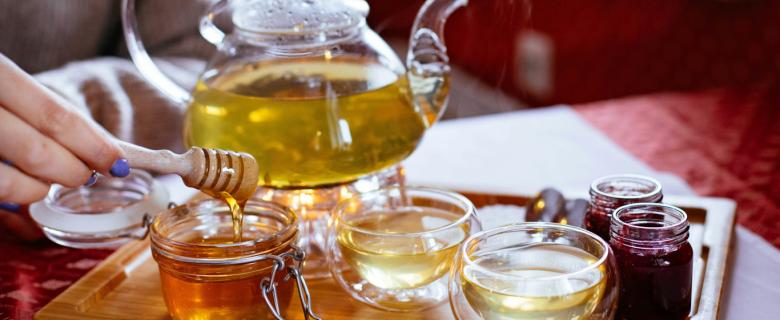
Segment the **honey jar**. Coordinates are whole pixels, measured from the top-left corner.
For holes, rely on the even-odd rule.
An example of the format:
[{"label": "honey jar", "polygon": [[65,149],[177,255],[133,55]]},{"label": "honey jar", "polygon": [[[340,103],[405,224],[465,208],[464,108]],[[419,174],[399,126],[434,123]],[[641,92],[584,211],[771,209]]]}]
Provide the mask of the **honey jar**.
[{"label": "honey jar", "polygon": [[223,202],[215,199],[206,199],[171,208],[157,216],[151,227],[152,254],[158,264],[164,300],[173,319],[282,319],[292,298],[296,281],[307,318],[314,315],[308,307],[308,291],[301,275],[301,268],[304,257],[302,250],[294,246],[298,233],[296,214],[288,208],[268,202],[251,200],[246,203],[241,230],[243,239],[239,242],[233,242],[233,222],[230,209]]}]

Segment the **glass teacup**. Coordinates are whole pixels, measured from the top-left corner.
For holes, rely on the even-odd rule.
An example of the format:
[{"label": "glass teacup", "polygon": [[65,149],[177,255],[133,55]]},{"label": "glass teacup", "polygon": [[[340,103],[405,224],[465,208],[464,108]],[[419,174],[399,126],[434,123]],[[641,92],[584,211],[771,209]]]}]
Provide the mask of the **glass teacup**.
[{"label": "glass teacup", "polygon": [[614,259],[606,242],[595,234],[580,228],[554,223],[523,223],[496,228],[478,233],[466,240],[455,258],[450,277],[450,298],[452,310],[457,319],[611,319],[617,302],[617,279]]},{"label": "glass teacup", "polygon": [[341,287],[356,299],[378,308],[394,311],[405,311],[420,310],[436,306],[447,299],[447,274],[459,246],[470,234],[481,229],[473,204],[463,196],[456,193],[434,189],[389,187],[375,191],[358,194],[344,201],[336,208],[328,233],[328,260],[332,274]]}]

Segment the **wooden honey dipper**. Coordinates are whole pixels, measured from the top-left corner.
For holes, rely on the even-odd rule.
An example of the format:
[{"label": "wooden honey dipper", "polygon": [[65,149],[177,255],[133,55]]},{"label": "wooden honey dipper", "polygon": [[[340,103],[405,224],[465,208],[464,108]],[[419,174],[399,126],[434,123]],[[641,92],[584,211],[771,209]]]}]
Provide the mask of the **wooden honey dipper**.
[{"label": "wooden honey dipper", "polygon": [[239,201],[247,200],[252,197],[258,184],[259,174],[259,168],[255,159],[249,154],[223,150],[193,147],[183,154],[177,154],[167,150],[152,150],[125,142],[119,141],[119,145],[123,150],[130,167],[152,171],[159,173],[179,175],[187,186],[198,189],[212,196],[216,196],[221,192],[226,192]]}]

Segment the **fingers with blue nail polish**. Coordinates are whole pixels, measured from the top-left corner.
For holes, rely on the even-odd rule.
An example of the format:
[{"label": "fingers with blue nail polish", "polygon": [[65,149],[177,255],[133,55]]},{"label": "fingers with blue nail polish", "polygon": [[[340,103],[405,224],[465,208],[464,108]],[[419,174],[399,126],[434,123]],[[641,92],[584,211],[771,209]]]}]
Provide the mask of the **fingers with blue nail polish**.
[{"label": "fingers with blue nail polish", "polygon": [[21,210],[21,205],[14,203],[4,202],[0,202],[0,210],[3,210],[11,212],[19,212],[20,208]]},{"label": "fingers with blue nail polish", "polygon": [[97,174],[93,169],[92,173],[87,181],[84,185],[84,187],[89,187],[93,185],[97,182],[97,178],[98,178]]},{"label": "fingers with blue nail polish", "polygon": [[125,177],[130,174],[130,169],[129,164],[127,159],[121,158],[117,160],[116,160],[110,169],[109,172],[112,176],[117,177]]},{"label": "fingers with blue nail polish", "polygon": [[[35,178],[28,176],[22,171],[12,166],[0,164],[0,202],[24,204],[35,202],[45,197],[49,190],[49,185]],[[82,179],[77,185],[83,183]]]}]

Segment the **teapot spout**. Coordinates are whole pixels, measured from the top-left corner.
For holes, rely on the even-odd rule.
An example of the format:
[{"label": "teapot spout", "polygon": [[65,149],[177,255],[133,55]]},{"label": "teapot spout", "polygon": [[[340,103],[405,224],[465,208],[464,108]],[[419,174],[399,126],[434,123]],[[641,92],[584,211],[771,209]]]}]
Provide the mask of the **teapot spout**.
[{"label": "teapot spout", "polygon": [[449,93],[450,79],[450,72],[449,59],[444,42],[444,27],[446,20],[453,11],[467,4],[467,0],[427,0],[423,5],[418,13],[412,30],[407,57],[408,78],[415,105],[428,127],[437,121],[446,108]]}]

